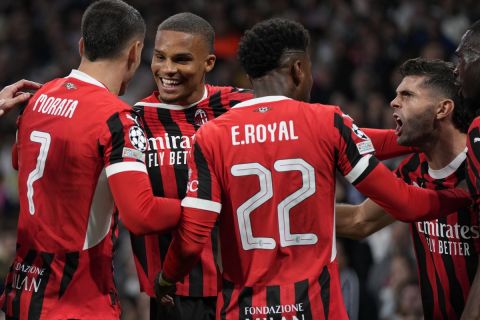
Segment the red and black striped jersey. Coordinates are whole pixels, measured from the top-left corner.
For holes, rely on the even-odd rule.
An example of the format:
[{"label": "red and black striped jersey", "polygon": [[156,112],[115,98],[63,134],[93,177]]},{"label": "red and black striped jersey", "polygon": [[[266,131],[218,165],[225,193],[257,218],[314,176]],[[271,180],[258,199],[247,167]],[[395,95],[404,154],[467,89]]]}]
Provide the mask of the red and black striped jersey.
[{"label": "red and black striped jersey", "polygon": [[[158,98],[158,92],[154,92],[143,100],[135,104],[134,108],[143,120],[148,140],[148,148],[146,152],[146,164],[152,187],[156,196],[181,199],[185,196],[188,177],[187,154],[191,147],[191,140],[197,130],[202,124],[223,114],[238,103],[253,97],[252,91],[230,87],[222,87],[206,85],[204,97],[198,102],[186,107],[162,103]],[[156,275],[162,268],[162,263],[171,240],[171,234],[139,236],[131,234],[131,241],[141,290],[154,297],[153,284]],[[214,253],[217,247],[216,237],[212,237],[211,241],[202,253],[201,260],[183,281],[177,285],[176,295],[199,297],[204,296],[216,296],[218,288],[217,283],[217,272],[214,260]]]},{"label": "red and black striped jersey", "polygon": [[[470,207],[466,207],[444,218],[426,221],[411,223],[411,229],[414,247],[417,259],[419,280],[425,319],[460,319],[477,269],[480,238],[479,215]],[[439,190],[453,188],[465,181],[466,150],[456,157],[449,165],[439,170],[434,170],[429,167],[426,157],[423,153],[414,154],[404,160],[396,170],[397,175],[410,184],[423,188]]]},{"label": "red and black striped jersey", "polygon": [[217,307],[217,319],[255,319],[259,318],[314,319],[347,319],[342,298],[336,261],[334,217],[335,175],[337,168],[351,183],[362,179],[377,165],[369,162],[374,147],[368,137],[359,129],[337,107],[304,103],[279,96],[257,98],[239,104],[226,114],[203,127],[197,132],[190,159],[191,174],[186,198],[181,202],[185,209],[204,210],[219,213],[219,229],[223,276],[223,284]]},{"label": "red and black striped jersey", "polygon": [[475,205],[478,212],[480,212],[480,117],[476,117],[472,123],[469,128],[467,142],[467,182],[471,196],[475,202]]},{"label": "red and black striped jersey", "polygon": [[146,139],[142,128],[130,106],[121,101],[97,80],[80,71],[75,70],[67,77],[54,80],[45,84],[28,103],[19,121],[16,148],[18,163],[18,181],[20,208],[17,237],[17,253],[6,280],[5,292],[2,298],[2,308],[8,317],[26,319],[55,319],[62,318],[119,319],[120,311],[113,275],[112,259],[117,219],[107,177],[115,172],[132,171],[146,171],[143,152],[146,147]]}]

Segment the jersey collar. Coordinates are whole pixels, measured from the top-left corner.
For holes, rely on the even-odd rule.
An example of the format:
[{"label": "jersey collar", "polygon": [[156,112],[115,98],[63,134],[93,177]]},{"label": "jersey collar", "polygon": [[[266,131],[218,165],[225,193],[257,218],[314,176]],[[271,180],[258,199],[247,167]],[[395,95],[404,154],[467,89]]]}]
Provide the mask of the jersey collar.
[{"label": "jersey collar", "polygon": [[283,96],[263,96],[265,97],[254,98],[239,103],[232,107],[233,108],[238,108],[247,107],[258,104],[262,103],[266,103],[279,101],[284,100],[291,100],[293,99]]},{"label": "jersey collar", "polygon": [[94,78],[87,74],[83,72],[76,69],[73,69],[69,75],[65,78],[74,78],[81,81],[88,83],[107,89],[105,85],[104,85],[100,82]]},{"label": "jersey collar", "polygon": [[460,166],[464,161],[466,159],[467,149],[466,147],[460,154],[458,154],[456,158],[451,161],[448,165],[441,169],[435,170],[430,168],[430,165],[428,169],[428,174],[433,178],[438,180],[439,179],[444,179],[453,174]]},{"label": "jersey collar", "polygon": [[204,88],[204,93],[201,99],[196,102],[189,105],[180,105],[168,104],[160,102],[157,91],[155,91],[154,96],[159,100],[158,104],[157,102],[145,102],[141,101],[134,104],[136,105],[133,106],[137,106],[152,107],[165,109],[174,110],[183,110],[188,109],[198,104],[202,101],[206,99],[208,96],[208,89],[205,85]]}]

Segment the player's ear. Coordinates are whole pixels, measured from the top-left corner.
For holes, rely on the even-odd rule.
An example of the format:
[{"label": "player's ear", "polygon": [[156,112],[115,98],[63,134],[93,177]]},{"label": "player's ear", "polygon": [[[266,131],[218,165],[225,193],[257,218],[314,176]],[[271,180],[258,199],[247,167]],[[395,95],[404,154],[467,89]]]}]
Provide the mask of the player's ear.
[{"label": "player's ear", "polygon": [[447,117],[452,114],[455,106],[453,100],[449,99],[445,99],[445,100],[440,101],[437,107],[436,114],[437,119],[443,119]]},{"label": "player's ear", "polygon": [[304,77],[304,74],[302,66],[302,61],[298,59],[295,59],[292,64],[290,69],[291,75],[294,85],[298,87],[302,82]]},{"label": "player's ear", "polygon": [[128,53],[128,69],[131,69],[132,67],[136,69],[139,63],[140,63],[142,48],[143,50],[143,42],[138,40],[134,40],[130,46]]},{"label": "player's ear", "polygon": [[213,54],[209,54],[206,59],[205,62],[205,72],[207,73],[211,71],[214,67],[216,59],[216,56]]},{"label": "player's ear", "polygon": [[78,48],[79,46],[79,53],[81,57],[84,55],[84,40],[82,36],[79,41]]}]

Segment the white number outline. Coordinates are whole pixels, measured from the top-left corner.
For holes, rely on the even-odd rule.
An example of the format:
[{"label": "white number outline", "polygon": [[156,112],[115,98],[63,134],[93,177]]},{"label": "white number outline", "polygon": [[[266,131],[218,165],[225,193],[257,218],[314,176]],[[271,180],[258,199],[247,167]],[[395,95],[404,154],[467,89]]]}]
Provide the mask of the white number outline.
[{"label": "white number outline", "polygon": [[[315,175],[315,171],[312,166],[302,159],[286,159],[284,160],[278,160],[274,163],[274,167],[277,172],[300,171],[302,175],[302,187],[288,196],[277,205],[277,211],[279,224],[280,246],[284,247],[298,245],[311,245],[317,243],[318,238],[314,233],[290,234],[290,210],[316,192]],[[231,170],[232,176],[243,176],[256,175],[259,179],[260,190],[237,208],[237,217],[243,250],[262,249],[274,249],[276,246],[276,242],[273,238],[261,237],[254,237],[251,223],[250,214],[257,208],[273,197],[273,188],[272,175],[271,171],[258,163],[245,163],[232,166]]]},{"label": "white number outline", "polygon": [[29,206],[29,211],[31,215],[35,215],[35,207],[33,199],[34,193],[33,184],[36,180],[40,179],[43,175],[50,145],[51,141],[51,137],[49,133],[38,131],[32,131],[30,135],[30,141],[40,144],[40,149],[38,157],[37,156],[36,166],[34,170],[30,172],[27,181],[27,195]]}]

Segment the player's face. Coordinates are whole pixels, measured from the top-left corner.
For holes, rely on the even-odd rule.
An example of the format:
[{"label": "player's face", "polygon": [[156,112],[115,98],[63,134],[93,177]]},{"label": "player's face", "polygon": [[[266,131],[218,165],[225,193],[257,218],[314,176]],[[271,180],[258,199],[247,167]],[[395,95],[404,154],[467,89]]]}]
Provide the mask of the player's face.
[{"label": "player's face", "polygon": [[456,69],[457,79],[460,83],[463,96],[467,98],[473,98],[480,97],[480,39],[475,39],[479,37],[476,37],[471,30],[468,30],[463,36],[459,45],[455,53],[458,57],[458,63]]},{"label": "player's face", "polygon": [[205,74],[213,68],[215,60],[215,56],[209,53],[208,45],[201,35],[167,30],[162,30],[157,32],[151,66],[152,72],[158,88],[160,100],[165,103],[181,105],[186,105],[194,103],[200,100],[204,93],[204,82]]},{"label": "player's face", "polygon": [[434,132],[435,112],[435,108],[438,102],[432,89],[424,85],[425,76],[405,76],[396,91],[397,93],[395,99],[391,101],[390,105],[394,110],[393,116],[397,124],[396,133],[398,137],[397,141],[400,145],[421,147],[430,140]]}]

